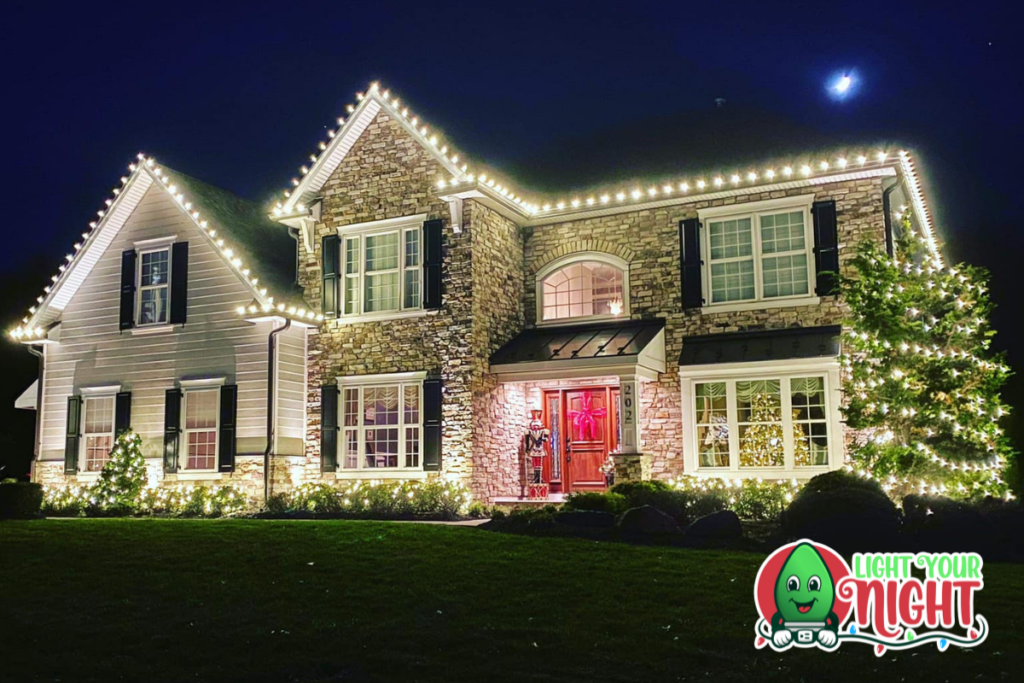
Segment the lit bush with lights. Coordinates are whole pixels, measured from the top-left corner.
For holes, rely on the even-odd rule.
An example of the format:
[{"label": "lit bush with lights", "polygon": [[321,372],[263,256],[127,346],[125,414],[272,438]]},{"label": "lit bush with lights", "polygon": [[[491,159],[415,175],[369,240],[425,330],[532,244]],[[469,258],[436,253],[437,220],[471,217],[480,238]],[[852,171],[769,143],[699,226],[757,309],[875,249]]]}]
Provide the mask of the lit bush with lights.
[{"label": "lit bush with lights", "polygon": [[269,516],[337,516],[382,519],[422,518],[451,519],[466,515],[471,503],[469,492],[461,482],[431,480],[426,482],[414,481],[386,482],[374,481],[356,481],[343,483],[336,487],[322,483],[309,483],[298,486],[292,492],[274,495],[265,508]]}]

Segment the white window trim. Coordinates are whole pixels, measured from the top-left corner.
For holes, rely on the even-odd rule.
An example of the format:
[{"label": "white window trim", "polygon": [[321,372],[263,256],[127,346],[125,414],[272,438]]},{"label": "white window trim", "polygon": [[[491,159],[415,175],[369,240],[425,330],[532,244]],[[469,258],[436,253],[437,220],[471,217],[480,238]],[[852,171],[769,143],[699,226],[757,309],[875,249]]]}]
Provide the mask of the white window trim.
[{"label": "white window trim", "polygon": [[[170,318],[172,292],[171,287],[171,281],[173,253],[172,242],[164,242],[162,239],[159,245],[136,250],[137,266],[137,271],[135,279],[135,322],[133,329],[162,331],[163,327],[171,327]],[[147,254],[166,251],[168,256],[167,261],[167,276],[166,281],[163,285],[147,286],[146,289],[154,289],[165,288],[167,292],[166,305],[166,320],[149,323],[141,323],[141,316],[143,286],[141,285],[143,256]]]},{"label": "white window trim", "polygon": [[[425,477],[423,444],[424,434],[423,421],[424,399],[423,382],[427,376],[425,371],[337,377],[339,391],[337,423],[339,428],[337,469],[335,473],[335,479],[412,479]],[[363,391],[367,388],[397,385],[399,390],[398,421],[396,425],[367,426],[363,424],[364,416]],[[398,467],[386,468],[365,468],[365,430],[370,429],[392,429],[398,429]],[[406,386],[416,386],[418,390],[419,420],[417,424],[406,424],[404,417],[405,390]],[[415,467],[406,467],[406,431],[407,427],[418,427],[418,440],[419,465]],[[344,422],[345,400],[345,390],[356,389],[358,393],[358,425],[346,426]],[[357,430],[358,437],[356,461],[357,466],[353,468],[344,467],[347,444],[347,431]]]},{"label": "white window trim", "polygon": [[[427,218],[427,213],[408,216],[346,225],[338,227],[337,232],[341,240],[339,266],[340,293],[339,310],[336,320],[343,324],[397,319],[424,314],[423,301],[423,263],[425,254],[423,248],[423,225]],[[365,313],[366,279],[366,238],[391,233],[398,233],[398,310]],[[405,245],[406,233],[410,230],[419,230],[419,265],[407,268],[417,270],[419,274],[419,306],[405,309]],[[347,239],[358,239],[358,272],[351,276],[347,273]],[[348,282],[350,278],[358,282],[357,311],[350,314],[345,313],[348,296]],[[389,271],[374,271],[375,275]]]},{"label": "white window trim", "polygon": [[[680,367],[680,378],[684,435],[684,467],[687,474],[716,478],[756,478],[774,479],[787,478],[806,479],[821,473],[838,469],[844,465],[845,455],[844,438],[839,407],[841,402],[840,368],[837,358],[811,358],[766,362],[732,363],[710,366]],[[767,379],[787,379],[806,376],[824,376],[825,390],[829,461],[827,466],[797,467],[793,466],[741,468],[736,454],[731,455],[729,468],[700,467],[695,410],[695,396],[696,384],[708,382],[722,382]],[[783,425],[790,425],[791,417],[783,410]],[[786,461],[792,461],[792,448],[786,447]],[[730,446],[739,435],[730,433]],[[730,414],[735,410],[730,403]]]},{"label": "white window trim", "polygon": [[167,248],[177,241],[177,234],[162,237],[143,240],[137,240],[132,243],[135,250],[158,250],[162,248]]},{"label": "white window trim", "polygon": [[[191,475],[198,474],[208,475],[218,473],[220,443],[220,423],[221,393],[217,386],[223,384],[224,378],[213,378],[209,380],[183,380],[178,383],[182,386],[181,426],[180,433],[179,474]],[[205,391],[214,392],[216,396],[216,406],[215,411],[216,419],[213,430],[216,434],[215,439],[215,449],[212,468],[192,469],[187,467],[188,459],[188,436],[190,432],[203,432],[210,431],[210,428],[187,429],[187,405],[190,394],[197,394]],[[209,382],[215,382],[212,386]]]},{"label": "white window trim", "polygon": [[[813,219],[811,213],[814,195],[808,194],[798,196],[699,209],[702,289],[706,303],[701,308],[708,312],[725,312],[820,304],[820,298],[815,295],[815,269]],[[804,238],[808,272],[808,293],[783,297],[764,298],[763,283],[760,219],[762,215],[790,212],[798,209],[804,213]],[[709,220],[720,221],[733,218],[751,218],[752,253],[754,272],[755,295],[753,299],[737,300],[716,303],[712,301],[713,294],[711,286],[710,230],[707,226]]]},{"label": "white window trim", "polygon": [[[629,279],[630,275],[629,263],[618,256],[604,252],[584,251],[570,254],[554,260],[547,264],[538,271],[535,277],[535,291],[536,327],[542,327],[611,320],[629,320],[631,316]],[[605,314],[544,320],[543,315],[544,300],[543,283],[544,279],[553,273],[571,264],[585,261],[606,263],[622,271],[623,275],[622,300],[623,310],[620,315]]]},{"label": "white window trim", "polygon": [[[93,470],[89,471],[84,469],[87,462],[87,445],[89,436],[111,436],[111,448],[116,443],[116,428],[117,414],[116,395],[120,390],[120,385],[109,385],[100,387],[90,387],[79,389],[83,400],[79,419],[81,427],[81,434],[78,457],[79,467],[78,476],[91,477],[98,477],[102,470]],[[111,428],[109,432],[100,432],[90,433],[86,431],[88,405],[90,400],[111,399],[113,403],[111,417]]]},{"label": "white window trim", "polygon": [[213,377],[182,379],[178,383],[182,389],[193,389],[206,387],[221,386],[226,383],[226,376],[211,376]]}]

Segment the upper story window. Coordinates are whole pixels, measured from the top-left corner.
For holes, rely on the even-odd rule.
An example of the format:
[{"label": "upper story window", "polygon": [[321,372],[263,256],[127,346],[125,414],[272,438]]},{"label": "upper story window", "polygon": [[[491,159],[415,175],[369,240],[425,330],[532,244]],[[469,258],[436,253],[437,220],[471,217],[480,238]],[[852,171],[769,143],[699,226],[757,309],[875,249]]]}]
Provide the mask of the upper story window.
[{"label": "upper story window", "polygon": [[342,316],[358,316],[422,310],[421,294],[422,286],[422,216],[394,221],[377,221],[362,229],[358,226],[342,227]]},{"label": "upper story window", "polygon": [[709,305],[811,296],[813,288],[811,279],[814,274],[813,237],[810,206],[813,196],[808,196],[754,203],[747,207],[717,207],[699,212],[703,223],[702,252],[706,255],[703,266],[704,291]]},{"label": "upper story window", "polygon": [[139,264],[140,262],[137,303],[137,324],[141,326],[146,325],[164,324],[168,323],[169,303],[169,283],[171,252],[170,247],[139,252]]},{"label": "upper story window", "polygon": [[538,317],[541,322],[559,321],[569,319],[596,320],[629,315],[627,265],[622,259],[610,255],[593,253],[589,254],[578,254],[557,261],[539,271],[537,281]]}]

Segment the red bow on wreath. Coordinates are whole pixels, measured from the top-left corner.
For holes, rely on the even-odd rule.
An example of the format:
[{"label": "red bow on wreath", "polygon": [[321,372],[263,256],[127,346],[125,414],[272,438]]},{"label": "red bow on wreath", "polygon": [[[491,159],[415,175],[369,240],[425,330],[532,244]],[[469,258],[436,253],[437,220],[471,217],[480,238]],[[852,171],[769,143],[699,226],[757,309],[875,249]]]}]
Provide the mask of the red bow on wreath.
[{"label": "red bow on wreath", "polygon": [[581,409],[568,411],[570,417],[573,421],[574,426],[584,440],[594,438],[594,429],[597,423],[597,418],[604,418],[607,413],[606,408],[593,408],[590,394],[584,394],[582,398]]}]

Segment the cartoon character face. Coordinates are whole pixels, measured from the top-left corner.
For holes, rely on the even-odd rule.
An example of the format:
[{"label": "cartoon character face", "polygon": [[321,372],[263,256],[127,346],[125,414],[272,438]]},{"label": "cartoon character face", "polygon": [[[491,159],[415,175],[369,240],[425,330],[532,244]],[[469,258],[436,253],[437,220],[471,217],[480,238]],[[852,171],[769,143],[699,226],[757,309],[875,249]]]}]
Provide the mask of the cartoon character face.
[{"label": "cartoon character face", "polygon": [[810,543],[802,543],[793,549],[783,566],[778,577],[775,588],[775,599],[777,608],[786,622],[824,622],[832,609],[835,597],[833,580],[826,564],[819,552]]}]

